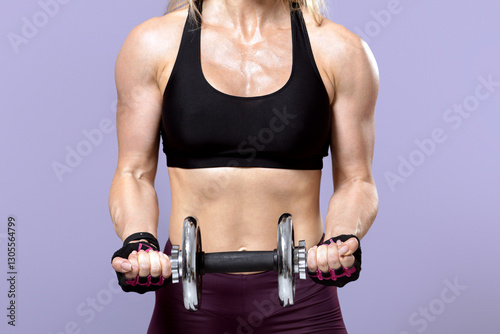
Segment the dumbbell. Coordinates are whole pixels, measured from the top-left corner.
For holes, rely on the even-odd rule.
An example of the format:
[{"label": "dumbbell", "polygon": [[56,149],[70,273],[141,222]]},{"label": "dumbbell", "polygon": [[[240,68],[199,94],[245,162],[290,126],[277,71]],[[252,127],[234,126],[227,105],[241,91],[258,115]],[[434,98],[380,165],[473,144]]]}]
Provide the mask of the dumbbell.
[{"label": "dumbbell", "polygon": [[299,279],[306,279],[306,248],[304,240],[299,241],[299,246],[294,248],[294,238],[292,216],[285,212],[279,217],[277,236],[277,249],[270,251],[247,251],[204,253],[202,249],[200,230],[196,218],[190,216],[185,218],[183,223],[182,244],[182,250],[178,245],[174,245],[171,252],[172,274],[172,283],[178,283],[182,278],[183,297],[185,309],[196,312],[200,306],[201,299],[202,277],[205,273],[221,273],[267,271],[274,270],[278,275],[278,288],[280,304],[284,307],[293,305],[295,293],[295,274],[299,274]]}]

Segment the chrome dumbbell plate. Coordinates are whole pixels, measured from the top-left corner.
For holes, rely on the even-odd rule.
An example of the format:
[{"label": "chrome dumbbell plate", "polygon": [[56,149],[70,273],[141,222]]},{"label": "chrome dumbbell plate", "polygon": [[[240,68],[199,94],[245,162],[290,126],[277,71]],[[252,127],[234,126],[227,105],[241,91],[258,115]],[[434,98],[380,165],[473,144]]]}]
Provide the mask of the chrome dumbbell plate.
[{"label": "chrome dumbbell plate", "polygon": [[283,214],[280,219],[277,236],[277,246],[278,268],[278,281],[279,297],[281,305],[285,307],[293,305],[295,293],[295,283],[293,251],[294,241],[292,220],[292,216],[289,214]]},{"label": "chrome dumbbell plate", "polygon": [[192,311],[197,311],[199,307],[201,299],[201,273],[197,264],[197,256],[198,252],[201,252],[201,243],[200,232],[195,219],[192,217],[187,217],[184,221],[183,227],[182,248],[180,256],[181,260],[179,264],[181,269],[180,272],[182,280],[185,309]]}]

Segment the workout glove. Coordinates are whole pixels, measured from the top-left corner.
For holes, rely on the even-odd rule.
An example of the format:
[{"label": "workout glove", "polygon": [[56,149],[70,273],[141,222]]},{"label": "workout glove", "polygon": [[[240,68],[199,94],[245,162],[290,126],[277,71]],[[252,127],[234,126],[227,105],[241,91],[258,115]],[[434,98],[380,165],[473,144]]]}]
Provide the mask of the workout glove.
[{"label": "workout glove", "polygon": [[340,235],[324,242],[319,245],[328,245],[331,243],[336,243],[337,240],[344,242],[353,237],[355,237],[358,241],[358,246],[357,250],[353,254],[355,260],[353,266],[350,268],[341,267],[335,270],[331,269],[327,272],[321,272],[318,268],[316,272],[310,272],[308,269],[308,273],[312,280],[317,283],[328,286],[333,286],[342,287],[349,282],[357,280],[359,276],[361,269],[361,249],[360,242],[359,238],[354,235]]},{"label": "workout glove", "polygon": [[[134,250],[136,251],[143,250],[147,252],[152,251],[158,251],[160,247],[157,239],[152,234],[144,232],[138,232],[126,238],[123,244],[123,247],[116,251],[113,255],[111,261],[116,257],[121,257],[127,259]],[[171,278],[165,279],[161,275],[156,278],[149,275],[146,277],[142,277],[138,276],[130,280],[126,278],[124,273],[116,272],[117,276],[118,282],[123,291],[128,292],[136,292],[140,294],[150,291],[155,291],[171,281]],[[130,242],[137,240],[147,240],[145,241],[130,243]]]}]

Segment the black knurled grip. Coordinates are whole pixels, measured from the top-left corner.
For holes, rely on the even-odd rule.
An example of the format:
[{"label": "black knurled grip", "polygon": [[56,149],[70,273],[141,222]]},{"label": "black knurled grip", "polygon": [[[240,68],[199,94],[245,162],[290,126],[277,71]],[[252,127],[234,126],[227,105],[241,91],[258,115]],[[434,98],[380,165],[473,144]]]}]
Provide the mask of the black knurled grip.
[{"label": "black knurled grip", "polygon": [[277,265],[277,256],[275,251],[237,251],[235,252],[204,253],[201,257],[201,264],[200,268],[203,273],[218,273],[245,272],[268,271],[276,271]]}]

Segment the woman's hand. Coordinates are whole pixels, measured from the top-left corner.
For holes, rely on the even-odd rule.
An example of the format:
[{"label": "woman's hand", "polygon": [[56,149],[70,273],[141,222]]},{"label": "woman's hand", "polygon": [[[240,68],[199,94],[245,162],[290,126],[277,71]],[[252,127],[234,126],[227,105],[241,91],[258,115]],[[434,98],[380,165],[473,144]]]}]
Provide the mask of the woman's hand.
[{"label": "woman's hand", "polygon": [[361,252],[359,239],[353,235],[341,235],[337,237],[329,239],[320,245],[312,247],[308,252],[307,260],[309,275],[315,282],[325,285],[333,285],[341,287],[351,281],[355,280],[359,277],[359,273],[361,269]]},{"label": "woman's hand", "polygon": [[169,257],[159,250],[158,240],[152,234],[144,232],[139,232],[128,237],[124,242],[122,247],[114,253],[111,260],[112,266],[117,275],[119,285],[126,292],[136,292],[142,294],[149,291],[155,291],[171,281],[171,263]]},{"label": "woman's hand", "polygon": [[309,272],[316,272],[318,268],[322,272],[329,272],[329,269],[338,269],[342,267],[349,268],[353,266],[355,260],[353,254],[358,248],[359,244],[356,238],[352,237],[345,242],[338,240],[334,243],[330,243],[329,245],[322,244],[319,246],[312,247],[308,252],[307,261]]},{"label": "woman's hand", "polygon": [[151,251],[147,252],[143,249],[138,252],[134,250],[127,258],[115,257],[112,262],[112,268],[116,271],[124,274],[127,280],[135,279],[137,276],[146,277],[149,275],[154,278],[159,278],[160,274],[165,279],[171,278],[171,264],[170,259],[167,255],[160,251]]}]

